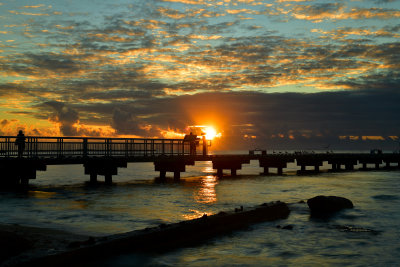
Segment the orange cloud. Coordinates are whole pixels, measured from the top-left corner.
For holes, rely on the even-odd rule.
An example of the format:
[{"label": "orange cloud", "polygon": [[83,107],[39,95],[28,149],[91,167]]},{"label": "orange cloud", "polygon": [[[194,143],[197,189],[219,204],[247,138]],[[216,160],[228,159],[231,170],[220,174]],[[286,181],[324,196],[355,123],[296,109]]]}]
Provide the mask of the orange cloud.
[{"label": "orange cloud", "polygon": [[13,11],[15,10],[10,10],[9,13],[16,15],[20,15],[35,16],[50,16],[49,14],[45,13],[35,13],[23,12]]}]

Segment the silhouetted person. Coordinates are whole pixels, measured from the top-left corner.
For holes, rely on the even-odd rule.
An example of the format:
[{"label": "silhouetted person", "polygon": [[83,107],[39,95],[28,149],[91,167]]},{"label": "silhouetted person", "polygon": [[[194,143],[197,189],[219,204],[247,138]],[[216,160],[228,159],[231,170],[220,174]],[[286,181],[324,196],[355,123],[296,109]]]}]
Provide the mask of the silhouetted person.
[{"label": "silhouetted person", "polygon": [[193,135],[192,131],[191,133],[190,131],[190,135],[185,135],[184,140],[184,142],[189,142],[190,146],[190,155],[196,155],[196,145],[197,135]]},{"label": "silhouetted person", "polygon": [[22,157],[25,147],[25,135],[24,135],[22,130],[20,130],[15,141],[15,145],[19,146],[18,147],[18,157]]}]

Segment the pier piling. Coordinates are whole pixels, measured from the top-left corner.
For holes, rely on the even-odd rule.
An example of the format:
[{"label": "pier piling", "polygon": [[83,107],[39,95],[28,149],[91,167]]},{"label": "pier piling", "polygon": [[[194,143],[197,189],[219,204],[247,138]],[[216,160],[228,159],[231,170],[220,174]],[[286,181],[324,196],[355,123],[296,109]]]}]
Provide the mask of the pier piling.
[{"label": "pier piling", "polygon": [[223,174],[223,170],[230,170],[231,172],[231,176],[237,176],[237,170],[239,170],[242,168],[242,164],[246,164],[250,163],[250,159],[249,157],[241,156],[228,155],[221,157],[220,156],[212,158],[213,169],[217,169],[217,176],[222,178]]}]

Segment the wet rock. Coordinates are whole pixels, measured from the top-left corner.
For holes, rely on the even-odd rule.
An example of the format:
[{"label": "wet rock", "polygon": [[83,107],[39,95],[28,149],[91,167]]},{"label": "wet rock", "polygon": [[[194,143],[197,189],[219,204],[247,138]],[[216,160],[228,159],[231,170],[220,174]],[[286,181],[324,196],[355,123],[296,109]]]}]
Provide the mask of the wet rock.
[{"label": "wet rock", "polygon": [[380,232],[372,229],[360,227],[345,225],[336,225],[335,228],[342,232],[362,233],[368,233],[377,234]]},{"label": "wet rock", "polygon": [[235,208],[235,210],[233,211],[238,212],[243,211],[243,206],[240,206],[240,208]]},{"label": "wet rock", "polygon": [[331,196],[323,196],[321,195],[307,200],[307,203],[312,213],[316,214],[321,213],[331,213],[339,211],[343,209],[353,208],[353,204],[350,200],[343,197]]},{"label": "wet rock", "polygon": [[287,225],[282,227],[281,225],[277,225],[276,228],[286,230],[293,230],[294,226],[292,225]]}]

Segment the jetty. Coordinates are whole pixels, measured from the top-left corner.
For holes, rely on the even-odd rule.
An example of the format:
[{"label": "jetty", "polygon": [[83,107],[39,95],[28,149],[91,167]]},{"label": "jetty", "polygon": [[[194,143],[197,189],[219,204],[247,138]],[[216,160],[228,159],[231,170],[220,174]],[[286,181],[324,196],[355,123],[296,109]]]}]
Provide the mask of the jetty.
[{"label": "jetty", "polygon": [[191,246],[200,244],[214,237],[228,234],[234,231],[246,229],[253,224],[265,222],[285,219],[289,216],[290,212],[288,205],[283,202],[278,201],[260,204],[254,207],[241,207],[231,211],[222,211],[216,214],[209,215],[205,214],[200,218],[168,224],[161,224],[158,226],[115,235],[95,238],[89,238],[87,241],[70,243],[69,250],[61,253],[46,256],[39,258],[20,264],[20,266],[92,266],[94,261],[100,262],[108,257],[126,253],[139,252],[163,252],[177,248]]},{"label": "jetty", "polygon": [[231,176],[235,176],[244,164],[249,164],[251,160],[257,160],[264,174],[270,174],[271,169],[276,169],[276,174],[281,176],[289,163],[295,163],[299,168],[298,173],[320,173],[320,168],[325,162],[331,165],[330,171],[356,170],[381,169],[400,168],[400,153],[381,153],[381,151],[371,151],[375,153],[310,153],[304,152],[269,154],[264,150],[252,150],[247,154],[225,155],[210,155],[207,150],[208,144],[204,137],[200,145],[200,152],[195,152],[199,141],[188,139],[163,139],[129,138],[72,137],[48,137],[26,136],[24,142],[23,150],[16,141],[16,136],[0,136],[0,188],[4,185],[27,185],[31,179],[36,179],[37,171],[45,171],[48,165],[55,165],[78,164],[83,165],[85,174],[89,176],[89,181],[95,184],[98,180],[98,176],[104,176],[105,184],[112,184],[113,176],[118,175],[118,168],[126,168],[128,163],[135,162],[153,162],[155,171],[159,172],[160,180],[165,180],[167,172],[172,172],[175,180],[180,180],[182,172],[186,171],[186,166],[194,165],[196,161],[211,161],[213,167],[216,171],[217,176],[224,176],[224,170],[230,171]]}]

